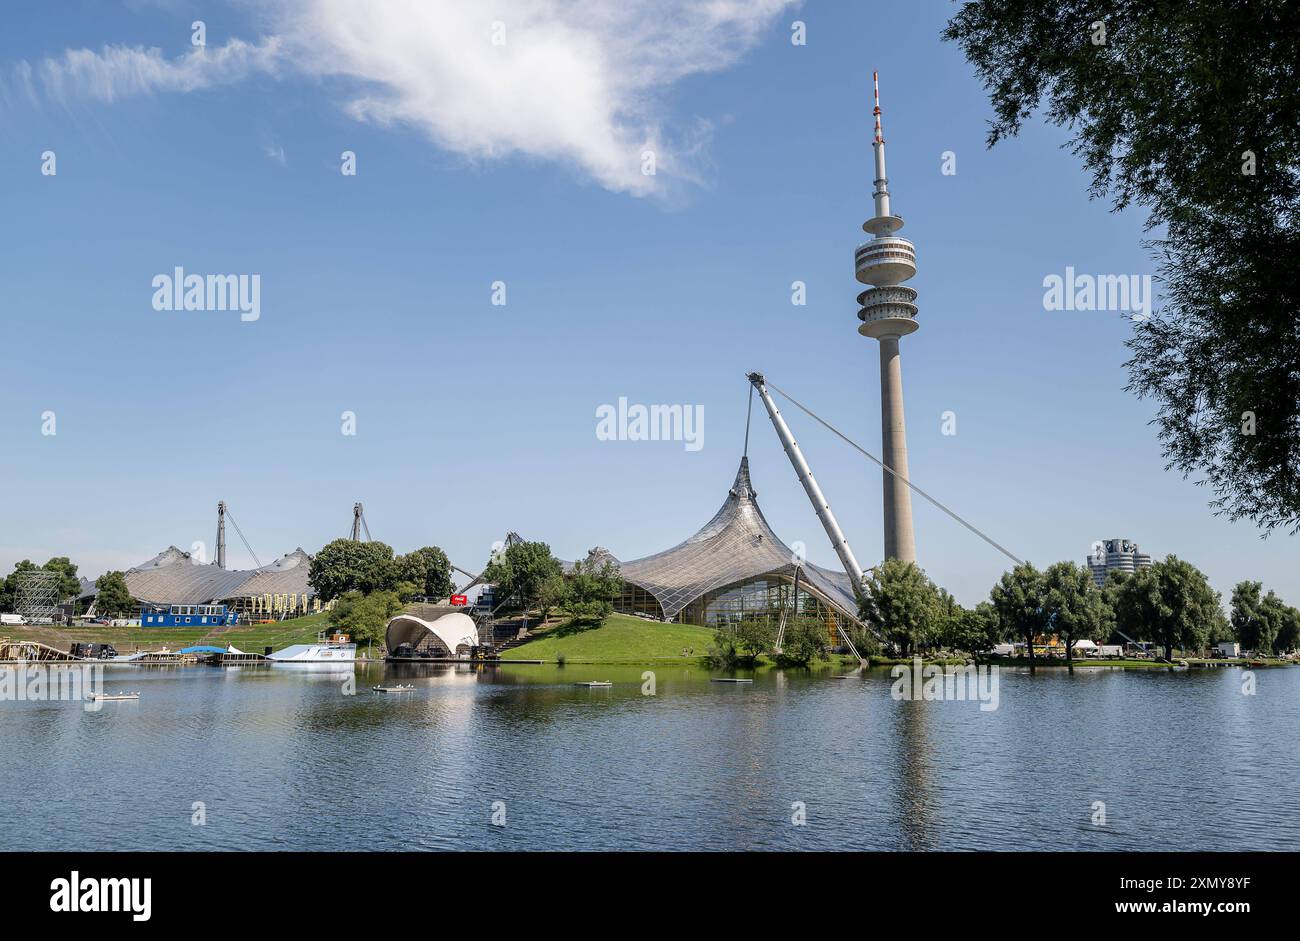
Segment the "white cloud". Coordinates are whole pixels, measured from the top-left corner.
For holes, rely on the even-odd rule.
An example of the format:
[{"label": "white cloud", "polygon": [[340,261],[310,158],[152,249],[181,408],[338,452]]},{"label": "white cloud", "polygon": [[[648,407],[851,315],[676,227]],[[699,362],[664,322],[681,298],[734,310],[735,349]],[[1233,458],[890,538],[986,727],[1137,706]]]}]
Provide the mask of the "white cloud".
[{"label": "white cloud", "polygon": [[158,48],[106,46],[99,53],[88,49],[68,50],[60,57],[43,59],[34,71],[49,97],[62,101],[83,97],[110,103],[118,98],[158,91],[186,92],[215,85],[237,82],[255,72],[274,72],[280,55],[280,39],[272,37],[254,45],[237,39],[215,49],[196,47],[182,56],[167,60]]},{"label": "white cloud", "polygon": [[[236,40],[216,49],[196,50],[169,61],[157,49],[106,47],[100,52],[73,50],[42,62],[36,71],[48,94],[60,98],[78,94],[109,102],[125,94],[191,90],[285,68],[310,75],[348,79],[351,86],[343,106],[357,120],[413,127],[442,148],[475,160],[491,160],[516,154],[572,164],[607,189],[641,195],[663,192],[667,180],[691,180],[710,124],[692,117],[675,136],[665,130],[663,92],[682,77],[726,68],[753,47],[793,0],[443,0],[275,0],[268,14],[272,37],[254,45]],[[654,150],[657,176],[642,175],[642,152]]]},{"label": "white cloud", "polygon": [[689,177],[690,169],[678,160],[683,151],[663,137],[658,93],[683,76],[725,68],[753,46],[790,0],[569,0],[505,0],[469,4],[452,0],[393,0],[380,4],[358,4],[349,0],[286,0],[277,21],[298,64],[317,73],[350,76],[364,87],[347,105],[355,118],[414,126],[442,147],[470,157],[489,159],[516,153],[574,163],[608,189],[642,194],[654,191],[657,178],[641,174],[642,151],[655,150],[658,173]]}]

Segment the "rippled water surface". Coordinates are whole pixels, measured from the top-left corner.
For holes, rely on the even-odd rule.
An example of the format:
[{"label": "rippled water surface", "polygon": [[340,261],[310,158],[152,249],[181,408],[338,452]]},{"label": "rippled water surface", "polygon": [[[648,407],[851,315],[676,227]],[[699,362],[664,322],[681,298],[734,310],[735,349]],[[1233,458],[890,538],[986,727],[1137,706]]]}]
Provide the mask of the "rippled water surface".
[{"label": "rippled water surface", "polygon": [[[356,695],[343,694],[343,675],[278,668],[108,668],[105,688],[140,690],[139,702],[109,703],[95,713],[74,702],[0,702],[0,790],[7,808],[0,849],[880,849],[884,850],[1059,849],[1300,849],[1300,823],[1291,811],[1300,801],[1300,667],[1256,670],[1256,695],[1242,695],[1242,670],[1158,671],[1002,672],[997,711],[983,712],[972,702],[896,702],[887,668],[840,680],[829,673],[761,673],[752,685],[710,684],[708,672],[682,667],[656,668],[656,696],[642,695],[642,667],[522,666],[483,668],[370,666],[356,672]],[[384,695],[368,689],[378,681],[415,683],[415,692]],[[574,681],[614,680],[610,689],[575,688]],[[794,802],[806,807],[806,826],[791,825]],[[505,827],[491,824],[495,801],[504,801]],[[206,825],[191,823],[195,801],[205,806]],[[1097,800],[1105,803],[1106,825],[1092,824]]]}]

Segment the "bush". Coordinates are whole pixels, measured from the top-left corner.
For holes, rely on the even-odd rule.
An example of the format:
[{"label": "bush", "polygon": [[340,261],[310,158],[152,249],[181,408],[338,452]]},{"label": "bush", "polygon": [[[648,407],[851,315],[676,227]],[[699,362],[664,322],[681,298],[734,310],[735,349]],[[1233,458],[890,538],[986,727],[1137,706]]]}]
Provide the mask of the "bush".
[{"label": "bush", "polygon": [[351,591],[340,598],[328,617],[331,625],[337,630],[348,633],[360,647],[368,643],[384,644],[386,623],[403,609],[403,602],[396,591],[377,591],[364,595],[358,591]]},{"label": "bush", "polygon": [[741,662],[753,663],[761,654],[771,651],[776,640],[776,627],[768,620],[741,621],[735,625],[719,627],[715,633],[714,640],[707,656],[710,661],[725,666],[731,666]]},{"label": "bush", "polygon": [[782,645],[782,651],[778,658],[777,662],[782,665],[806,666],[811,663],[824,658],[827,638],[826,627],[819,620],[806,618],[797,618],[791,620],[787,625]]}]

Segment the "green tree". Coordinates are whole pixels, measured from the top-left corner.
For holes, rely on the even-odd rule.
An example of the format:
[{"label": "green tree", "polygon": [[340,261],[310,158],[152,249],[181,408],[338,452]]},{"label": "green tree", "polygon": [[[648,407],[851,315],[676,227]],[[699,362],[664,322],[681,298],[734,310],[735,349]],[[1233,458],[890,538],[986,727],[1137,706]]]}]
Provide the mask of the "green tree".
[{"label": "green tree", "polygon": [[404,603],[396,591],[386,590],[375,590],[364,594],[358,590],[352,590],[339,597],[329,616],[329,621],[335,629],[349,634],[358,645],[363,646],[369,643],[384,644],[386,627],[389,620],[403,610]]},{"label": "green tree", "polygon": [[939,595],[934,585],[916,564],[891,558],[870,570],[864,582],[866,596],[860,600],[860,617],[882,632],[903,656],[910,655],[916,647],[922,647],[933,640],[939,618]]},{"label": "green tree", "polygon": [[737,646],[734,632],[730,627],[722,626],[715,629],[712,641],[706,655],[706,659],[714,666],[731,667],[740,659],[741,654]]},{"label": "green tree", "polygon": [[947,623],[944,644],[953,649],[975,654],[989,650],[1002,639],[1002,630],[995,610],[990,602],[982,601],[972,609],[961,608],[958,614]]},{"label": "green tree", "polygon": [[65,601],[69,599],[75,599],[80,592],[80,580],[78,576],[78,567],[67,557],[56,557],[50,559],[42,566],[45,570],[59,574],[60,578],[58,593],[58,601]]},{"label": "green tree", "polygon": [[1257,581],[1241,581],[1232,590],[1230,622],[1233,628],[1235,638],[1244,650],[1266,652],[1272,649],[1273,638],[1272,633],[1273,623],[1262,605],[1262,584]]},{"label": "green tree", "polygon": [[1140,569],[1125,581],[1120,593],[1118,618],[1121,623],[1141,623],[1147,625],[1146,636],[1163,647],[1165,660],[1172,660],[1174,646],[1190,649],[1201,649],[1206,645],[1211,630],[1222,615],[1215,613],[1220,604],[1220,597],[1210,586],[1204,575],[1194,566],[1171,555],[1147,568]]},{"label": "green tree", "polygon": [[990,601],[1005,635],[1024,639],[1029,653],[1031,675],[1035,670],[1034,640],[1047,629],[1047,618],[1044,610],[1046,603],[1046,592],[1044,576],[1032,563],[1024,562],[1002,575],[999,581],[991,590]]},{"label": "green tree", "polygon": [[1284,606],[1281,613],[1279,630],[1273,644],[1274,651],[1280,654],[1293,651],[1300,647],[1300,610],[1293,606]]},{"label": "green tree", "polygon": [[776,637],[776,626],[767,618],[742,621],[733,628],[737,646],[751,661],[774,648]]},{"label": "green tree", "polygon": [[1073,673],[1073,645],[1078,640],[1100,638],[1105,640],[1113,616],[1089,570],[1071,561],[1062,561],[1049,566],[1044,574],[1045,599],[1044,610],[1049,629],[1055,632],[1065,643],[1067,667]]},{"label": "green tree", "polygon": [[1300,289],[1294,271],[1300,247],[1300,83],[1294,81],[1295,62],[1300,61],[1300,5],[1288,0],[980,0],[962,5],[943,34],[960,45],[990,94],[994,112],[988,145],[1015,135],[1033,114],[1071,130],[1073,150],[1091,175],[1093,198],[1111,197],[1117,210],[1134,203],[1145,208],[1149,227],[1165,226],[1163,237],[1151,243],[1164,287],[1164,309],[1134,324],[1128,390],[1159,403],[1155,422],[1168,466],[1210,485],[1215,511],[1271,529],[1282,525],[1300,531]]},{"label": "green tree", "polygon": [[865,658],[882,654],[884,649],[880,639],[875,632],[855,623],[849,623],[846,628],[847,634],[860,655]]},{"label": "green tree", "polygon": [[1113,614],[1109,639],[1110,643],[1122,643],[1128,639],[1135,641],[1150,641],[1151,637],[1144,634],[1145,625],[1134,621],[1124,602],[1124,587],[1130,574],[1117,570],[1110,570],[1101,588],[1104,601]]},{"label": "green tree", "polygon": [[[562,575],[556,574],[547,577],[540,585],[537,590],[535,602],[543,619],[547,619],[553,609],[566,607],[571,608],[576,607],[571,603],[572,593],[569,584]],[[585,617],[579,617],[577,612],[571,611],[576,620],[585,620]],[[587,612],[584,607],[582,612],[584,616]]]},{"label": "green tree", "polygon": [[961,629],[962,619],[966,609],[944,588],[935,586],[935,602],[932,623],[928,638],[928,642],[941,646],[958,649],[954,641]]},{"label": "green tree", "polygon": [[1235,636],[1230,623],[1221,606],[1215,605],[1214,617],[1209,629],[1207,639],[1207,645],[1214,646],[1222,642],[1233,640]]},{"label": "green tree", "polygon": [[111,571],[96,579],[97,594],[94,602],[96,611],[99,615],[111,618],[123,618],[136,613],[137,606],[128,589],[123,572],[119,571]]},{"label": "green tree", "polygon": [[713,641],[708,653],[708,659],[716,664],[729,667],[742,662],[752,664],[758,656],[773,649],[776,637],[776,628],[769,620],[765,619],[746,620],[727,625],[720,625],[715,631]]},{"label": "green tree", "polygon": [[4,579],[3,586],[0,590],[0,610],[13,611],[16,601],[18,577],[21,573],[39,568],[36,564],[27,559],[16,562],[13,571]]},{"label": "green tree", "polygon": [[518,541],[512,543],[492,558],[484,572],[485,580],[497,586],[503,598],[513,598],[525,610],[536,604],[542,587],[549,579],[562,575],[563,570],[561,564],[552,554],[549,545],[543,542]]},{"label": "green tree", "polygon": [[443,550],[435,546],[427,546],[397,557],[394,562],[399,581],[414,583],[417,588],[416,594],[436,600],[448,599],[453,591],[450,562]]},{"label": "green tree", "polygon": [[613,610],[613,602],[621,591],[623,583],[619,567],[607,560],[598,566],[586,561],[576,562],[567,580],[567,596],[560,602],[576,620],[600,624]]},{"label": "green tree", "polygon": [[400,579],[392,548],[381,542],[360,542],[341,538],[328,543],[311,559],[308,576],[309,581],[319,594],[323,603],[354,590],[364,593],[393,589]]}]

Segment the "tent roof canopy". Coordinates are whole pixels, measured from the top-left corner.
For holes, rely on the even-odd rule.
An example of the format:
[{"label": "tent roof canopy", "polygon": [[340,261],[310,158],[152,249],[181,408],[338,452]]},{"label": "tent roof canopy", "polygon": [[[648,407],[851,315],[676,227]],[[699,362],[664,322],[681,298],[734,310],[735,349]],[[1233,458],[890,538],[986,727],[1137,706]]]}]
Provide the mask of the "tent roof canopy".
[{"label": "tent roof canopy", "polygon": [[461,646],[475,647],[479,644],[478,630],[473,618],[458,612],[443,615],[431,622],[409,614],[399,614],[388,621],[385,634],[385,645],[389,652],[404,644],[414,647],[427,638],[432,637],[453,653]]},{"label": "tent roof canopy", "polygon": [[[215,563],[199,564],[187,553],[174,546],[170,546],[150,559],[126,571],[123,575],[132,598],[147,604],[195,604],[218,603],[227,599],[275,594],[315,596],[315,592],[308,583],[310,556],[301,547],[255,570],[232,570],[219,568]],[[94,596],[98,589],[83,582],[82,598]]]},{"label": "tent roof canopy", "polygon": [[783,543],[762,515],[751,482],[747,457],[742,456],[736,478],[721,508],[701,530],[680,544],[662,552],[620,565],[623,579],[644,589],[659,601],[666,619],[675,618],[685,607],[708,592],[761,576],[780,576],[792,579],[799,569],[801,586],[845,617],[857,622],[857,603],[847,574],[813,565]]}]

